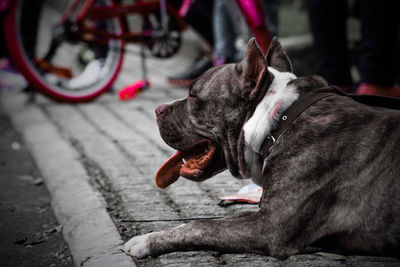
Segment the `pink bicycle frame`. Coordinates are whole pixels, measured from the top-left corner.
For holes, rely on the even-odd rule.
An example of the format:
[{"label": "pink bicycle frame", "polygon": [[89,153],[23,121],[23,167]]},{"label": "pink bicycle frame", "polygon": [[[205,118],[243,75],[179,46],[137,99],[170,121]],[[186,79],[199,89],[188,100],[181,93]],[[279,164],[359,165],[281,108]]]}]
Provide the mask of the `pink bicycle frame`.
[{"label": "pink bicycle frame", "polygon": [[[137,0],[134,5],[122,6],[114,4],[110,7],[103,6],[101,7],[94,7],[95,0],[86,0],[80,10],[77,16],[77,20],[80,21],[88,17],[93,18],[104,18],[119,17],[120,20],[123,27],[123,33],[117,35],[93,28],[89,29],[81,25],[81,31],[79,34],[84,39],[92,34],[101,37],[102,41],[107,42],[109,38],[121,39],[125,42],[136,42],[140,40],[140,35],[131,33],[129,31],[129,27],[124,16],[132,12],[139,11],[145,14],[149,8],[154,8],[154,2],[146,2],[141,0]],[[264,54],[266,53],[272,38],[265,24],[265,16],[259,0],[236,0],[239,7],[245,19],[247,24],[255,37]],[[178,12],[169,8],[171,13],[173,13],[179,20],[182,31],[186,26],[183,20],[191,6],[193,0],[183,0],[183,1]],[[74,11],[82,0],[75,0],[65,12],[63,17],[60,22],[61,24]],[[98,37],[97,39],[90,38],[85,41],[100,42]]]},{"label": "pink bicycle frame", "polygon": [[272,38],[270,33],[265,24],[266,18],[259,0],[237,0],[240,9],[245,18],[246,22],[254,35],[260,47],[265,55],[267,51],[270,44]]},{"label": "pink bicycle frame", "polygon": [[[67,18],[71,16],[72,13],[78,11],[74,22],[77,30],[73,33],[79,37],[83,41],[99,44],[107,44],[110,39],[117,39],[121,40],[125,43],[132,42],[140,42],[142,38],[152,33],[144,32],[139,33],[130,31],[126,16],[132,13],[137,13],[145,16],[152,11],[159,8],[159,3],[155,1],[148,1],[136,0],[133,4],[125,5],[116,4],[114,0],[111,0],[112,5],[108,6],[95,6],[95,0],[74,0],[64,13],[62,18],[59,23],[60,24],[64,23]],[[117,34],[100,29],[94,26],[88,27],[84,22],[85,20],[106,19],[110,18],[118,18],[122,27],[122,32]],[[168,12],[177,19],[180,29],[183,31],[187,26],[183,19],[179,16],[177,11],[167,5]],[[83,1],[83,5],[77,10],[78,6]]]},{"label": "pink bicycle frame", "polygon": [[10,6],[10,0],[0,0],[0,13],[4,12],[8,10]]}]

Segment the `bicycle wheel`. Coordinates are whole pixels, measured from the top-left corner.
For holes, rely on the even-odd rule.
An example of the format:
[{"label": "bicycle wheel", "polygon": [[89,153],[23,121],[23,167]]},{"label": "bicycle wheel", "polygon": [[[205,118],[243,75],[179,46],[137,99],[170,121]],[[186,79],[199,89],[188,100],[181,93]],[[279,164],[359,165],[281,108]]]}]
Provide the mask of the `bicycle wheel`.
[{"label": "bicycle wheel", "polygon": [[162,18],[161,11],[159,7],[159,3],[155,3],[153,6],[153,10],[146,14],[143,18],[143,25],[141,31],[144,32],[151,32],[151,38],[145,38],[145,43],[150,52],[154,57],[163,58],[168,58],[176,54],[179,50],[181,46],[182,40],[181,33],[184,27],[181,22],[178,16],[171,7],[168,7],[166,14],[167,26],[166,30],[163,29],[162,24]]},{"label": "bicycle wheel", "polygon": [[[68,34],[68,25],[59,26],[63,13],[72,1],[66,0],[59,1],[43,0],[14,0],[4,22],[4,30],[6,37],[6,43],[12,59],[33,88],[52,98],[60,101],[79,102],[90,100],[98,96],[111,86],[121,68],[123,57],[123,43],[119,40],[111,40],[102,45],[84,42]],[[115,18],[96,22],[103,29],[113,33],[120,33],[122,30],[120,20]],[[97,5],[113,5],[113,0],[96,0]]]}]

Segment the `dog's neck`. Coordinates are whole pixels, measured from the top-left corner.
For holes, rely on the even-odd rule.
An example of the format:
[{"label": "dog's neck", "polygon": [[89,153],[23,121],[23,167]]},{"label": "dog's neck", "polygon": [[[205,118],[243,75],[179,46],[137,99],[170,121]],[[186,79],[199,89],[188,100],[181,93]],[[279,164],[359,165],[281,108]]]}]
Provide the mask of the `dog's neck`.
[{"label": "dog's neck", "polygon": [[263,164],[260,160],[260,152],[261,146],[268,134],[276,128],[280,117],[285,110],[299,97],[299,93],[296,87],[292,85],[288,85],[288,83],[297,78],[293,73],[285,72],[280,72],[270,66],[268,69],[274,76],[273,80],[268,91],[262,100],[257,106],[253,114],[250,118],[244,125],[243,129],[244,133],[244,155],[248,174],[241,174],[245,177],[251,177],[255,183],[260,185],[261,181]]}]

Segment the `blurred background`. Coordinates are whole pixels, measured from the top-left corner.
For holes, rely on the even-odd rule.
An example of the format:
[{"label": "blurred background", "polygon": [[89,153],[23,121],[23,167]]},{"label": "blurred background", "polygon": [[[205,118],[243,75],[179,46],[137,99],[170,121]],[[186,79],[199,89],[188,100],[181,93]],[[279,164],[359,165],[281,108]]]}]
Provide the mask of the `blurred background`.
[{"label": "blurred background", "polygon": [[[118,11],[110,9],[111,1],[76,1],[60,0],[6,1],[2,0],[1,19],[6,26],[1,45],[1,91],[26,88],[27,84],[21,76],[13,75],[20,71],[29,81],[30,86],[58,100],[79,101],[105,91],[104,87],[119,90],[147,78],[155,84],[185,88],[210,66],[239,61],[248,41],[256,29],[262,33],[255,37],[260,40],[278,36],[293,62],[295,74],[300,75],[320,74],[332,84],[339,86],[349,92],[354,92],[359,84],[366,79],[360,71],[360,64],[369,67],[364,72],[383,72],[382,65],[386,66],[386,72],[390,72],[390,77],[371,77],[373,82],[389,87],[398,84],[399,77],[398,50],[398,20],[389,12],[399,5],[394,1],[387,1],[377,4],[386,8],[376,11],[380,17],[387,19],[386,24],[394,25],[391,30],[383,24],[375,27],[382,36],[391,36],[378,44],[370,38],[363,43],[361,21],[366,15],[361,0],[340,1],[330,9],[331,2],[283,0],[239,1],[225,0],[185,1],[173,0],[167,1],[168,7],[165,11],[165,26],[162,4],[149,5],[144,8],[136,7],[149,1],[133,1],[114,1],[118,5],[132,8]],[[123,44],[114,38],[124,30],[128,33],[122,40],[126,43],[124,52],[119,51]],[[372,52],[366,56],[367,64],[361,57],[371,49],[388,52]],[[85,2],[90,4],[84,15],[79,13]],[[122,20],[109,16],[114,12],[120,12]],[[260,19],[265,23],[265,30],[260,28]],[[145,64],[140,59],[141,54],[145,55]],[[251,4],[258,10],[252,13]],[[10,19],[10,13],[19,13]],[[123,62],[122,75],[119,68]],[[376,23],[371,15],[371,24]],[[22,48],[15,49],[19,42]],[[126,57],[120,60],[121,53]],[[71,3],[76,8],[71,10]],[[19,57],[14,55],[26,53]],[[142,52],[140,44],[145,48]]]}]

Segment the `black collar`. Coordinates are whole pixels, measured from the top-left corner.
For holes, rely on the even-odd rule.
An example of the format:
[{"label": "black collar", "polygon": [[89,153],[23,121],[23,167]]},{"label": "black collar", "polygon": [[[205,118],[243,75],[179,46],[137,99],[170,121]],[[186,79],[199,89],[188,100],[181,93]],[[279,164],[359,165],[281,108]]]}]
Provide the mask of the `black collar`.
[{"label": "black collar", "polygon": [[340,95],[350,97],[354,100],[360,103],[372,106],[398,110],[400,110],[400,99],[396,98],[371,95],[366,95],[346,94],[335,87],[322,87],[324,88],[315,89],[303,94],[281,115],[277,128],[268,135],[262,144],[260,153],[263,157],[261,159],[265,159],[271,151],[275,142],[301,113],[314,103],[326,97],[334,95]]},{"label": "black collar", "polygon": [[272,149],[275,142],[298,116],[311,105],[320,100],[334,94],[344,94],[337,89],[333,87],[325,87],[319,89],[308,92],[303,94],[283,113],[280,117],[277,128],[270,132],[262,144],[260,154],[263,156],[262,159],[266,158]]}]

